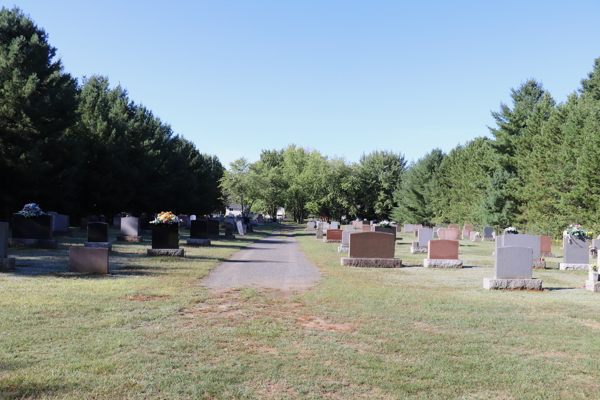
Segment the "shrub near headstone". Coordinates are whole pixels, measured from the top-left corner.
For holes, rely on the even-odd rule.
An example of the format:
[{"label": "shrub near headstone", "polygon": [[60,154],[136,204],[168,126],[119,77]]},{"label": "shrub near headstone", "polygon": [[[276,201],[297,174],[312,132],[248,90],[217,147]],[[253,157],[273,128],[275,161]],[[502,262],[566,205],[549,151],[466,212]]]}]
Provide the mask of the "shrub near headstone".
[{"label": "shrub near headstone", "polygon": [[533,258],[533,249],[526,247],[500,247],[496,249],[494,263],[494,278],[484,278],[484,289],[517,289],[542,290],[542,281],[538,279],[532,279],[532,271],[533,269],[531,261]]},{"label": "shrub near headstone", "polygon": [[391,268],[402,267],[402,260],[395,258],[395,238],[391,235],[385,233],[375,232],[355,232],[349,235],[349,257],[345,257],[341,258],[341,265],[360,267],[376,267]]},{"label": "shrub near headstone", "polygon": [[424,259],[424,267],[429,268],[463,268],[463,262],[458,259],[460,243],[455,240],[430,240],[428,243],[428,254],[427,259]]}]

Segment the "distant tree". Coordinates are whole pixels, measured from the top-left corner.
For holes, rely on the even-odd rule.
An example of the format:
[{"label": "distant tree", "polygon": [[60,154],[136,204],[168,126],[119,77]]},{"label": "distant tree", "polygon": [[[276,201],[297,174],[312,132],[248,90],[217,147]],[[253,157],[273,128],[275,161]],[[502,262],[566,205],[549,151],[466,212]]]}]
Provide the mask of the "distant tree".
[{"label": "distant tree", "polygon": [[225,171],[221,181],[221,187],[225,197],[229,203],[239,204],[242,208],[242,214],[246,215],[251,211],[253,203],[258,199],[259,188],[257,184],[258,182],[254,174],[251,173],[251,164],[246,158],[242,157],[230,163],[230,169]]},{"label": "distant tree", "polygon": [[288,186],[283,174],[284,164],[284,155],[283,150],[277,151],[262,150],[260,160],[252,165],[251,172],[257,181],[259,187],[257,200],[253,206],[253,212],[261,213],[265,213],[272,216],[276,215],[279,208],[284,206],[285,202],[285,192]]},{"label": "distant tree", "polygon": [[439,176],[439,169],[444,157],[443,151],[436,149],[412,165],[405,173],[401,184],[394,194],[394,198],[398,206],[392,210],[392,218],[399,223],[419,223],[426,224],[431,223],[436,216],[434,200],[439,186],[438,180]]},{"label": "distant tree", "polygon": [[355,182],[358,193],[356,196],[356,212],[361,217],[371,219],[388,219],[394,206],[394,193],[400,186],[403,174],[406,169],[406,160],[402,154],[389,151],[374,151],[367,155],[362,155],[356,169],[356,173],[357,181]]},{"label": "distant tree", "polygon": [[18,8],[9,9],[2,7],[0,16],[0,187],[12,189],[0,191],[0,208],[14,212],[26,202],[39,202],[46,210],[73,203],[74,179],[82,159],[77,151],[77,138],[68,131],[77,120],[76,107],[77,81],[64,71],[61,61],[55,59],[56,49],[48,43],[48,34]]}]

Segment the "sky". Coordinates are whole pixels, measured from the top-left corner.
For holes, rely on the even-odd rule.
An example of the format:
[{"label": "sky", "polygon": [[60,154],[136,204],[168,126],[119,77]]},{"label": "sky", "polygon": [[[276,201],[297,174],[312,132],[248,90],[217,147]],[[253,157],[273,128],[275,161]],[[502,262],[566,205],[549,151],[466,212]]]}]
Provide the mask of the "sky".
[{"label": "sky", "polygon": [[94,75],[108,76],[112,87],[121,84],[135,103],[145,105],[164,122],[170,124],[174,132],[195,143],[200,152],[218,156],[224,166],[241,157],[257,162],[263,149],[282,149],[291,144],[315,149],[330,157],[343,157],[349,162],[358,162],[361,156],[379,149],[403,154],[409,162],[418,160],[436,147],[446,152],[477,137],[490,136],[488,127],[496,126],[490,111],[498,111],[501,103],[511,104],[510,90],[531,78],[539,80],[559,104],[580,87],[580,82],[592,69],[594,60],[600,56],[600,23],[600,0],[544,1],[533,0],[377,1],[286,1],[231,0],[209,1],[98,0],[91,2],[76,0],[22,0],[3,7],[18,7],[48,33],[50,42],[63,62],[65,71],[80,79]]}]

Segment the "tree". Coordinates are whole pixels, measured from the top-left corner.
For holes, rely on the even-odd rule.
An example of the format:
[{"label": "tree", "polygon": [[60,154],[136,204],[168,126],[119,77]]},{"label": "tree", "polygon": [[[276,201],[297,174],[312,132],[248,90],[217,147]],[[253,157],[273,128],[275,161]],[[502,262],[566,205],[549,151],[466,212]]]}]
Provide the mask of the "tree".
[{"label": "tree", "polygon": [[68,131],[76,121],[76,105],[77,81],[64,71],[61,61],[55,59],[56,49],[49,44],[47,33],[16,7],[10,10],[3,7],[0,11],[0,105],[0,186],[12,189],[0,191],[0,208],[13,211],[26,202],[42,202],[45,209],[57,207],[61,204],[73,202],[74,177],[82,159],[76,150],[78,146],[77,138]]},{"label": "tree", "polygon": [[439,149],[435,149],[410,167],[404,175],[400,188],[395,191],[394,196],[397,206],[392,212],[392,218],[399,223],[415,223],[428,224],[432,222],[436,215],[434,205],[434,200],[438,190],[438,172],[444,158],[443,152]]},{"label": "tree", "polygon": [[279,151],[273,150],[262,150],[260,160],[252,165],[251,172],[254,174],[260,188],[258,192],[259,197],[253,207],[253,212],[264,213],[275,216],[279,208],[285,204],[285,191],[288,186],[283,176],[284,158],[283,150]]},{"label": "tree", "polygon": [[242,208],[242,214],[245,215],[251,211],[253,202],[257,201],[259,189],[257,183],[256,175],[250,172],[251,164],[246,158],[242,157],[230,163],[230,170],[226,170],[221,180],[221,186],[227,199],[231,203],[238,203]]},{"label": "tree", "polygon": [[388,219],[395,204],[393,194],[400,185],[403,173],[406,169],[406,160],[402,154],[389,151],[374,151],[367,155],[363,154],[360,159],[356,169],[357,183],[356,181],[358,194],[356,196],[358,204],[356,206],[358,216],[369,219]]}]

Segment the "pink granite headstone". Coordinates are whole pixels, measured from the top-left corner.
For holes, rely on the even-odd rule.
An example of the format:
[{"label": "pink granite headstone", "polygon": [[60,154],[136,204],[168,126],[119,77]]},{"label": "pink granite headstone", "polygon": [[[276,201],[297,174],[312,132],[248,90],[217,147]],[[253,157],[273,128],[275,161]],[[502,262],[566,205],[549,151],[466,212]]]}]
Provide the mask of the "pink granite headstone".
[{"label": "pink granite headstone", "polygon": [[451,259],[453,260],[458,259],[459,249],[459,242],[455,240],[432,240],[428,242],[428,259]]},{"label": "pink granite headstone", "polygon": [[443,240],[458,240],[460,237],[460,231],[456,229],[444,228],[439,228],[437,232],[438,233],[438,237]]},{"label": "pink granite headstone", "polygon": [[540,253],[552,253],[552,238],[549,236],[540,236]]},{"label": "pink granite headstone", "polygon": [[458,229],[458,226],[455,224],[450,224],[448,227],[448,229]]}]

